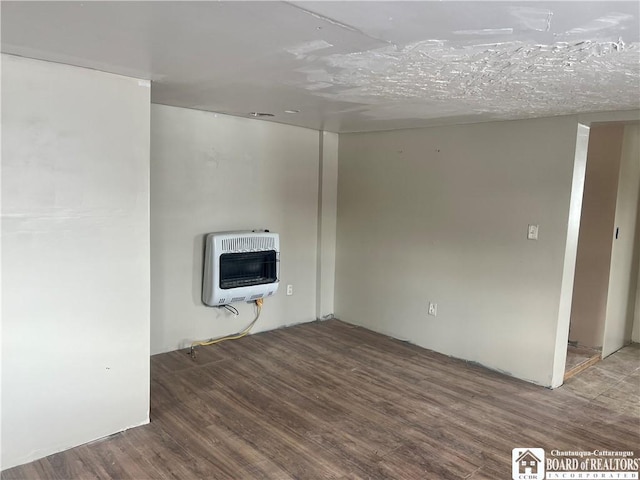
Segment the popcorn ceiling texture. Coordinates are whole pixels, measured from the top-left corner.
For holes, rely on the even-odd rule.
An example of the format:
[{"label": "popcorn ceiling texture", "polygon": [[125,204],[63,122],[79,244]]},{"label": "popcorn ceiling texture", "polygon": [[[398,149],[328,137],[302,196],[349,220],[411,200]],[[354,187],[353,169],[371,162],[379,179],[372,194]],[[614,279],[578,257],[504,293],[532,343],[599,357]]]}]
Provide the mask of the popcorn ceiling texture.
[{"label": "popcorn ceiling texture", "polygon": [[[441,104],[451,111],[451,102],[459,102],[462,111],[468,112],[471,107],[475,113],[495,113],[504,118],[510,114],[520,117],[524,114],[535,116],[598,110],[614,110],[640,104],[639,94],[640,76],[640,43],[625,45],[622,39],[616,42],[580,41],[574,43],[560,42],[550,45],[532,45],[519,41],[456,47],[445,41],[427,40],[408,45],[399,49],[393,46],[362,52],[330,55],[320,59],[329,67],[326,71],[318,70],[308,71],[307,79],[316,91],[318,79],[333,87],[327,91],[319,91],[320,95],[336,100],[375,104],[377,99],[404,101],[424,101],[434,106]],[[616,89],[602,89],[608,84],[616,84]]]},{"label": "popcorn ceiling texture", "polygon": [[[590,111],[622,110],[640,107],[640,44],[628,28],[636,21],[634,15],[612,12],[568,29],[552,31],[553,12],[549,9],[515,5],[508,10],[512,24],[491,28],[453,30],[447,38],[429,39],[400,44],[387,37],[385,46],[362,51],[318,53],[314,56],[305,56],[304,44],[296,51],[298,60],[306,59],[307,65],[296,70],[304,76],[297,86],[325,99],[356,104],[351,109],[369,117],[381,119],[400,118],[409,114],[415,118],[478,116],[485,118],[507,119],[557,115]],[[626,44],[620,36],[631,35],[632,42]]]}]

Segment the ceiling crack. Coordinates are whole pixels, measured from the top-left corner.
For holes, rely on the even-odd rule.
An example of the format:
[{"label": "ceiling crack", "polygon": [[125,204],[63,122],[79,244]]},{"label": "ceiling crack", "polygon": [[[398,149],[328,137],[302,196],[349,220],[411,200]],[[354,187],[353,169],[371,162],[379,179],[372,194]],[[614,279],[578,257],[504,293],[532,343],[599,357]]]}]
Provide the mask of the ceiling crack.
[{"label": "ceiling crack", "polygon": [[322,21],[329,23],[338,27],[364,36],[370,39],[381,42],[394,47],[398,48],[397,44],[388,40],[382,39],[371,35],[353,26],[343,23],[339,21],[305,8],[295,3],[287,1],[284,1],[284,3],[303,12],[304,13]]}]

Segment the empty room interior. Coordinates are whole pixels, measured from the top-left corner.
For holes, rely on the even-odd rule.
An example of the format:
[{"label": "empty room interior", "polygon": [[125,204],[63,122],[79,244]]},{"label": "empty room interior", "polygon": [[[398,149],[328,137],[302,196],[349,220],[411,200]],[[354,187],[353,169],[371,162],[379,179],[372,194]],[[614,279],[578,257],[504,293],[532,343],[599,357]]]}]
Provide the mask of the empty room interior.
[{"label": "empty room interior", "polygon": [[1,1],[1,414],[1,479],[451,479],[638,478],[640,452],[640,4],[636,1],[504,2],[219,1]]}]

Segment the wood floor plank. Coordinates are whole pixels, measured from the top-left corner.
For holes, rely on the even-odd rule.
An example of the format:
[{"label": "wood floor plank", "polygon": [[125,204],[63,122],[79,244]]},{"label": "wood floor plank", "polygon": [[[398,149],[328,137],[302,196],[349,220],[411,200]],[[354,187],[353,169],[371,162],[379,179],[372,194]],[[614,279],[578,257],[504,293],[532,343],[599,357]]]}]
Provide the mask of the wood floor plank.
[{"label": "wood floor plank", "polygon": [[568,380],[565,386],[555,390],[543,388],[339,321],[312,323],[253,335],[240,340],[197,349],[199,355],[193,360],[185,349],[151,357],[151,424],[1,472],[2,480],[45,479],[234,479],[304,480],[309,479],[487,479],[510,478],[512,448],[525,446],[565,450],[640,450],[640,347],[631,345]]}]

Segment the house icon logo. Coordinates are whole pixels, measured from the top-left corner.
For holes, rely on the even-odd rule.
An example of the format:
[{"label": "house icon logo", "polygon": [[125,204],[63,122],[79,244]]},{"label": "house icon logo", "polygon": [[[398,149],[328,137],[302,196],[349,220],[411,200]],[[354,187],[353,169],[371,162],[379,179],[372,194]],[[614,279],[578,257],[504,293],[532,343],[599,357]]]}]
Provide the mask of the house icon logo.
[{"label": "house icon logo", "polygon": [[545,454],[544,449],[538,448],[521,448],[512,449],[512,476],[513,480],[543,480],[545,476]]}]

